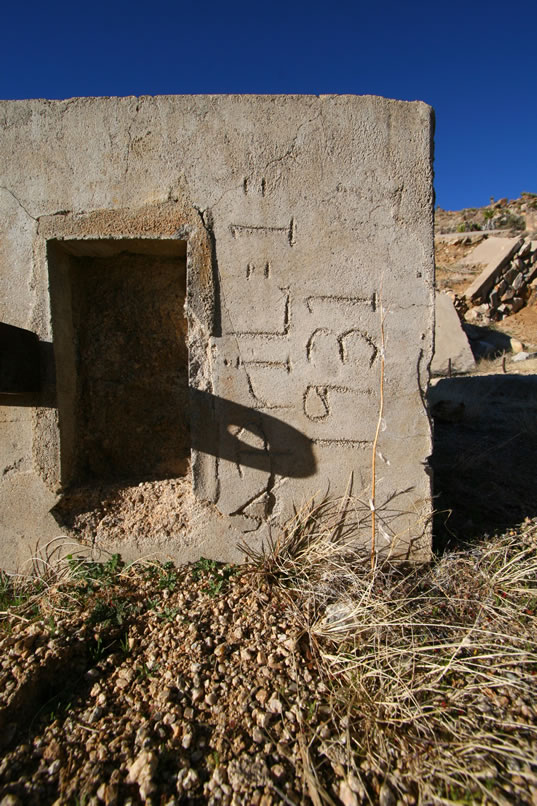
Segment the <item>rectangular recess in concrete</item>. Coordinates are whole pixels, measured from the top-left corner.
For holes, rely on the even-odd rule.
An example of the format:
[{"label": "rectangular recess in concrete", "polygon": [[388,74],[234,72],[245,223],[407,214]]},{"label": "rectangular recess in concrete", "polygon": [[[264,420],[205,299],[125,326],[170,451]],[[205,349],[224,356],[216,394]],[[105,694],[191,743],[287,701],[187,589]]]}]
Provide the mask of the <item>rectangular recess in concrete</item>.
[{"label": "rectangular recess in concrete", "polygon": [[149,239],[49,240],[47,247],[60,431],[61,484],[66,487],[80,484],[172,478],[188,474],[190,455],[187,326],[184,309],[186,290],[186,241]]}]

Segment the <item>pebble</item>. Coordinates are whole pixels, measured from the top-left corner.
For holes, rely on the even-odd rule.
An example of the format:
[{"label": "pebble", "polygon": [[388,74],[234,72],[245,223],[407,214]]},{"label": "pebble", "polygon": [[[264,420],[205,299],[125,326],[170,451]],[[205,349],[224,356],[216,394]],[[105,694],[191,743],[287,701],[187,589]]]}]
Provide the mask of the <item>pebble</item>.
[{"label": "pebble", "polygon": [[262,688],[256,692],[255,698],[262,706],[266,703],[269,696],[269,695],[266,689]]},{"label": "pebble", "polygon": [[100,706],[96,706],[90,713],[87,719],[88,723],[93,723],[98,721],[104,714],[104,709]]},{"label": "pebble", "polygon": [[189,730],[188,730],[184,732],[183,737],[181,743],[184,749],[189,749],[192,743],[193,737],[193,733]]},{"label": "pebble", "polygon": [[274,695],[272,695],[267,704],[267,709],[270,713],[277,714],[281,714],[283,711],[283,706],[281,701]]},{"label": "pebble", "polygon": [[379,798],[379,806],[396,806],[397,802],[397,799],[388,783],[384,782],[380,787]]},{"label": "pebble", "polygon": [[341,802],[345,806],[359,806],[359,802],[357,797],[351,788],[346,780],[340,782],[338,795]]},{"label": "pebble", "polygon": [[263,742],[265,737],[264,736],[263,732],[261,731],[259,727],[255,726],[252,730],[252,737],[253,741],[259,744]]}]

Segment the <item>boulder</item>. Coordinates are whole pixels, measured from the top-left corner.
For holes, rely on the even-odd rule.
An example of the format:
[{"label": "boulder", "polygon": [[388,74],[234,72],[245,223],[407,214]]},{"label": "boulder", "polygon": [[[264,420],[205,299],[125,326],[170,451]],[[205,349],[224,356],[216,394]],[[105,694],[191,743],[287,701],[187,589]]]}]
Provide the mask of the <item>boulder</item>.
[{"label": "boulder", "polygon": [[471,371],[475,365],[475,360],[466,335],[462,327],[457,313],[451,299],[447,294],[438,292],[436,298],[435,343],[434,355],[431,366],[432,373],[436,375],[445,375],[449,373],[451,366],[451,372],[460,373]]}]

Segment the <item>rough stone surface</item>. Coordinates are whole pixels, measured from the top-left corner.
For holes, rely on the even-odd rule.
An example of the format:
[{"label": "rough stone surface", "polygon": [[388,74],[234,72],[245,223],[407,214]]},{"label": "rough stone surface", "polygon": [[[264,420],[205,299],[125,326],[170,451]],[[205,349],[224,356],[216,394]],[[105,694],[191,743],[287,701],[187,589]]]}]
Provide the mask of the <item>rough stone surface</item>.
[{"label": "rough stone surface", "polygon": [[485,296],[490,290],[493,285],[498,273],[502,267],[518,249],[522,242],[522,238],[516,237],[514,238],[492,238],[482,241],[471,253],[461,260],[461,264],[467,266],[476,266],[480,265],[484,267],[481,273],[468,288],[466,292],[467,300]]},{"label": "rough stone surface", "polygon": [[36,545],[65,534],[129,558],[154,552],[187,562],[203,555],[226,560],[240,559],[239,541],[256,548],[311,496],[341,495],[348,489],[368,501],[372,445],[379,420],[381,356],[384,360],[384,408],[378,442],[377,512],[389,507],[378,548],[421,559],[429,554],[430,487],[423,463],[431,451],[430,427],[423,400],[433,343],[432,116],[429,106],[365,96],[165,96],[2,102],[0,282],[0,320],[38,334],[42,384],[38,395],[0,398],[1,552],[7,566],[19,565]]},{"label": "rough stone surface", "polygon": [[484,265],[476,261],[490,259],[490,263],[472,283],[462,296],[455,295],[455,304],[458,311],[467,321],[485,324],[491,321],[499,321],[503,318],[520,310],[531,300],[532,280],[537,269],[537,251],[532,240],[519,238],[509,239],[490,237],[486,251],[483,244],[471,253],[465,256],[465,263],[459,263],[458,269],[466,267],[471,271],[478,269]]},{"label": "rough stone surface", "polygon": [[455,373],[467,372],[473,369],[475,365],[475,361],[470,345],[452,301],[448,294],[437,293],[435,297],[436,305],[435,330],[435,347],[431,370],[434,375],[447,375],[450,369]]}]

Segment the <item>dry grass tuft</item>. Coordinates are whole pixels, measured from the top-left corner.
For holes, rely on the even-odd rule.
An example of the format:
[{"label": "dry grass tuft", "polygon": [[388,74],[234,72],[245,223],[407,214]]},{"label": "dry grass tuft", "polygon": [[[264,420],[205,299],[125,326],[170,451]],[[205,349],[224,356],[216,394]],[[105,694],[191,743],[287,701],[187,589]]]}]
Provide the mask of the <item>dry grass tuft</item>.
[{"label": "dry grass tuft", "polygon": [[[104,593],[110,597],[116,587],[135,589],[138,575],[143,577],[152,572],[157,575],[163,573],[161,564],[147,559],[140,559],[126,566],[118,554],[102,553],[100,560],[95,560],[91,549],[84,550],[78,543],[71,543],[62,536],[36,549],[33,556],[20,573],[9,573],[0,569],[0,637],[18,623],[33,623],[37,618],[48,619],[50,623],[75,609],[83,607],[91,599]],[[77,555],[71,554],[69,550],[75,550]]]},{"label": "dry grass tuft", "polygon": [[[333,766],[344,764],[348,780],[354,781],[354,792],[365,790],[371,802],[434,803],[537,803],[537,710],[534,703],[537,671],[537,523],[529,521],[520,529],[447,554],[426,567],[402,568],[385,561],[371,571],[366,556],[353,550],[344,527],[339,534],[333,519],[342,508],[324,505],[299,512],[263,561],[264,569],[296,592],[306,631],[330,693],[334,724],[339,725],[339,741],[327,743],[317,736],[305,737],[311,758],[327,758]],[[321,526],[326,513],[333,518],[329,525]]]}]

